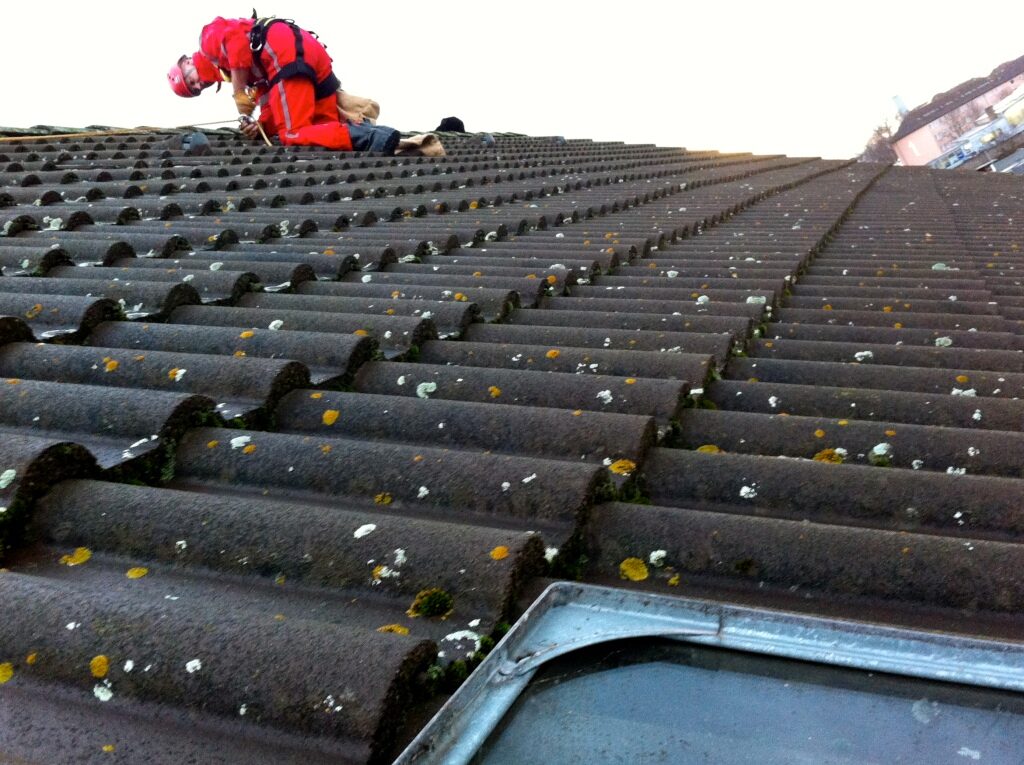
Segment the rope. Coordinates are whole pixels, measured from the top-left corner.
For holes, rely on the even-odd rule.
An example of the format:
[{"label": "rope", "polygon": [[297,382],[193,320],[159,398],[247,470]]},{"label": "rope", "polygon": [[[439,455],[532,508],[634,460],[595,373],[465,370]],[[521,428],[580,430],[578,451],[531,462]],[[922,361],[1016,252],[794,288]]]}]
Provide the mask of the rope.
[{"label": "rope", "polygon": [[0,137],[0,144],[72,138],[85,138],[124,135],[146,134],[161,132],[172,132],[193,127],[200,127],[229,124],[237,124],[237,119],[202,123],[198,123],[188,126],[183,126],[176,128],[143,127],[131,129],[117,129],[58,134],[46,134],[26,136]]}]

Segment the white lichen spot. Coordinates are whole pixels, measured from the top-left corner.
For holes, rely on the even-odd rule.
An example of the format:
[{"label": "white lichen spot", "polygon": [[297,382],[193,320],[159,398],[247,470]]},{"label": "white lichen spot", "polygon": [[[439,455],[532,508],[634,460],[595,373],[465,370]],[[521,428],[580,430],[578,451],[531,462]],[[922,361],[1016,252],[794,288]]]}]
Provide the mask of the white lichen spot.
[{"label": "white lichen spot", "polygon": [[377,526],[374,524],[365,524],[356,529],[353,535],[355,539],[359,539],[364,537],[376,530]]},{"label": "white lichen spot", "polygon": [[14,480],[17,474],[15,469],[5,469],[0,475],[0,489],[6,489]]},{"label": "white lichen spot", "polygon": [[758,304],[763,305],[767,303],[767,298],[764,296],[748,296],[745,302],[748,304]]},{"label": "white lichen spot", "polygon": [[674,270],[671,270],[666,272],[666,276],[671,279],[671,278],[675,278],[679,276],[679,272]]},{"label": "white lichen spot", "polygon": [[185,664],[185,669],[189,674],[193,674],[198,671],[202,669],[202,665],[201,661],[197,658],[189,661]]},{"label": "white lichen spot", "polygon": [[251,442],[251,437],[246,435],[238,436],[230,439],[230,444],[232,449],[241,449]]},{"label": "white lichen spot", "polygon": [[665,559],[667,555],[667,551],[662,549],[652,551],[649,555],[649,564],[655,567],[663,567]]},{"label": "white lichen spot", "polygon": [[284,324],[283,320],[277,319],[274,320],[268,325],[268,329],[274,331],[280,330]]},{"label": "white lichen spot", "polygon": [[72,631],[79,627],[80,623],[72,621],[65,625],[65,627],[68,631]]},{"label": "white lichen spot", "polygon": [[881,442],[873,447],[870,453],[876,457],[887,457],[891,455],[893,450],[892,445],[886,442]]},{"label": "white lichen spot", "polygon": [[950,395],[956,396],[973,397],[977,396],[976,389],[966,389],[953,388]]},{"label": "white lichen spot", "polygon": [[949,347],[953,345],[953,340],[949,337],[940,337],[935,339],[934,343],[936,347]]},{"label": "white lichen spot", "polygon": [[873,359],[873,351],[861,351],[855,353],[854,357],[856,361],[861,362],[869,361]]},{"label": "white lichen spot", "polygon": [[123,666],[123,671],[126,673],[130,673],[134,668],[134,661],[128,659]]},{"label": "white lichen spot", "polygon": [[613,400],[613,396],[610,390],[606,389],[598,392],[595,397],[600,400],[604,405],[610,404]]},{"label": "white lichen spot", "polygon": [[437,384],[433,382],[425,382],[417,385],[416,390],[416,394],[418,398],[425,399],[429,398],[429,395],[437,390]]},{"label": "white lichen spot", "polygon": [[429,489],[425,486],[420,486],[418,491],[417,498],[422,499],[429,495]]},{"label": "white lichen spot", "polygon": [[710,298],[706,295],[700,295],[696,300],[696,305],[704,305],[710,302]]},{"label": "white lichen spot", "polygon": [[917,470],[921,469],[924,465],[923,460],[919,459],[914,459],[911,464],[912,469]]},{"label": "white lichen spot", "polygon": [[478,628],[482,619],[476,618],[467,623],[467,626],[473,629]]},{"label": "white lichen spot", "polygon": [[555,547],[545,547],[544,558],[548,563],[552,563],[554,559],[558,556],[559,552],[559,548]]},{"label": "white lichen spot", "polygon": [[180,381],[183,377],[186,374],[187,370],[183,368],[177,368],[172,371],[172,379],[176,382]]},{"label": "white lichen spot", "polygon": [[779,403],[779,399],[777,396],[771,395],[768,400],[769,406],[776,409]]},{"label": "white lichen spot", "polygon": [[756,485],[749,486],[745,485],[741,487],[739,494],[741,498],[748,499],[752,499],[757,497]]},{"label": "white lichen spot", "polygon": [[93,692],[95,697],[102,702],[107,702],[114,696],[108,680],[94,686]]},{"label": "white lichen spot", "polygon": [[216,271],[220,270],[224,266],[223,262],[214,262],[209,265],[209,270]]},{"label": "white lichen spot", "polygon": [[372,280],[372,275],[370,274],[366,274],[361,277],[361,282],[364,283],[370,283]]},{"label": "white lichen spot", "polygon": [[406,552],[403,548],[397,548],[393,551],[394,557],[394,565],[397,567],[404,565],[408,560]]},{"label": "white lichen spot", "polygon": [[974,446],[970,446],[967,450],[968,455],[972,457],[976,457],[980,454],[980,450]]},{"label": "white lichen spot", "polygon": [[947,467],[946,473],[949,475],[963,475],[967,472],[966,468],[959,468],[952,466]]},{"label": "white lichen spot", "polygon": [[530,475],[523,478],[522,481],[523,484],[527,484],[531,482],[537,478],[537,474],[535,473]]},{"label": "white lichen spot", "polygon": [[247,709],[247,704],[243,704],[239,707],[238,714],[241,716],[245,716],[248,710]]},{"label": "white lichen spot", "polygon": [[510,490],[511,486],[510,482],[506,481],[505,481],[501,483],[501,491],[506,492]]},{"label": "white lichen spot", "polygon": [[396,384],[400,386],[404,385],[406,381],[406,377],[403,375],[397,378],[396,383]]},{"label": "white lichen spot", "polygon": [[968,758],[975,761],[979,761],[982,755],[980,751],[971,749],[963,745],[958,751],[957,754],[962,757]]},{"label": "white lichen spot", "polygon": [[183,539],[175,542],[175,548],[176,552],[183,552],[187,547],[187,541]]},{"label": "white lichen spot", "polygon": [[441,642],[464,643],[462,642],[472,641],[473,645],[472,649],[466,651],[466,656],[471,656],[475,653],[480,650],[480,646],[481,636],[477,633],[470,630],[461,630],[449,634],[442,638]]},{"label": "white lichen spot", "polygon": [[981,421],[982,419],[982,412],[980,409],[976,409],[971,418],[975,421]]}]

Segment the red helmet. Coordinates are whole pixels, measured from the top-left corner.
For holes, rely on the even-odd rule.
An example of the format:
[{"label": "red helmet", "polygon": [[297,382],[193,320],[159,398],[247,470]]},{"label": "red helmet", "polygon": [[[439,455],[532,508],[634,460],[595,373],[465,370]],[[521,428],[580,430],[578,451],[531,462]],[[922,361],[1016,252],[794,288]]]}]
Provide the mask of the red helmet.
[{"label": "red helmet", "polygon": [[176,64],[170,68],[167,75],[170,86],[174,93],[181,97],[189,98],[199,95],[201,89],[193,90],[188,84],[182,66],[189,58],[183,54],[178,60]]}]

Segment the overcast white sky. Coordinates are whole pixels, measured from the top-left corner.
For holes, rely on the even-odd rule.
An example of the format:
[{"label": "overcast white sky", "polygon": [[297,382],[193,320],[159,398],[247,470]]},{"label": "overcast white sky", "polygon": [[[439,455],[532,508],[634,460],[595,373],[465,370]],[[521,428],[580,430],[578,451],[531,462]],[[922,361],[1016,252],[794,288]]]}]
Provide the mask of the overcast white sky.
[{"label": "overcast white sky", "polygon": [[[347,91],[376,98],[382,105],[381,122],[401,129],[430,130],[446,115],[459,116],[471,131],[506,131],[732,151],[846,158],[859,152],[877,124],[895,113],[891,97],[899,93],[911,108],[970,77],[986,75],[998,64],[1024,54],[1024,3],[1000,1],[977,4],[864,0],[856,3],[726,0],[719,2],[520,0],[513,2],[324,2],[260,0],[258,12],[288,17],[317,32],[335,60],[335,70]],[[173,96],[164,73],[180,54],[196,49],[200,28],[214,16],[249,16],[252,3],[185,0],[156,3],[97,0],[40,4],[24,0],[4,4],[0,40],[0,126],[177,126],[231,118],[236,111],[226,90],[187,100]]]}]

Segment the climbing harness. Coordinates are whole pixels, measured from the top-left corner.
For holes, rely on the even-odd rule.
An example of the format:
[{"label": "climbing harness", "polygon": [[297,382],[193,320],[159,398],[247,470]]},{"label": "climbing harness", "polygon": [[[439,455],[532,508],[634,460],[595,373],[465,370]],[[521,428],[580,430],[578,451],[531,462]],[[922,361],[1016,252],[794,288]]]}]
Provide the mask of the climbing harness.
[{"label": "climbing harness", "polygon": [[[253,53],[253,61],[267,82],[267,87],[271,88],[281,80],[297,77],[304,77],[314,84],[314,93],[317,100],[333,96],[340,88],[340,82],[332,71],[322,80],[318,80],[314,68],[305,61],[302,31],[293,20],[273,17],[258,17],[254,9],[252,18],[253,25],[249,33],[250,48]],[[278,23],[286,24],[292,31],[295,38],[296,60],[282,67],[272,78],[268,77],[260,55],[266,44],[267,34],[270,27]],[[316,38],[315,33],[309,32]]]}]

